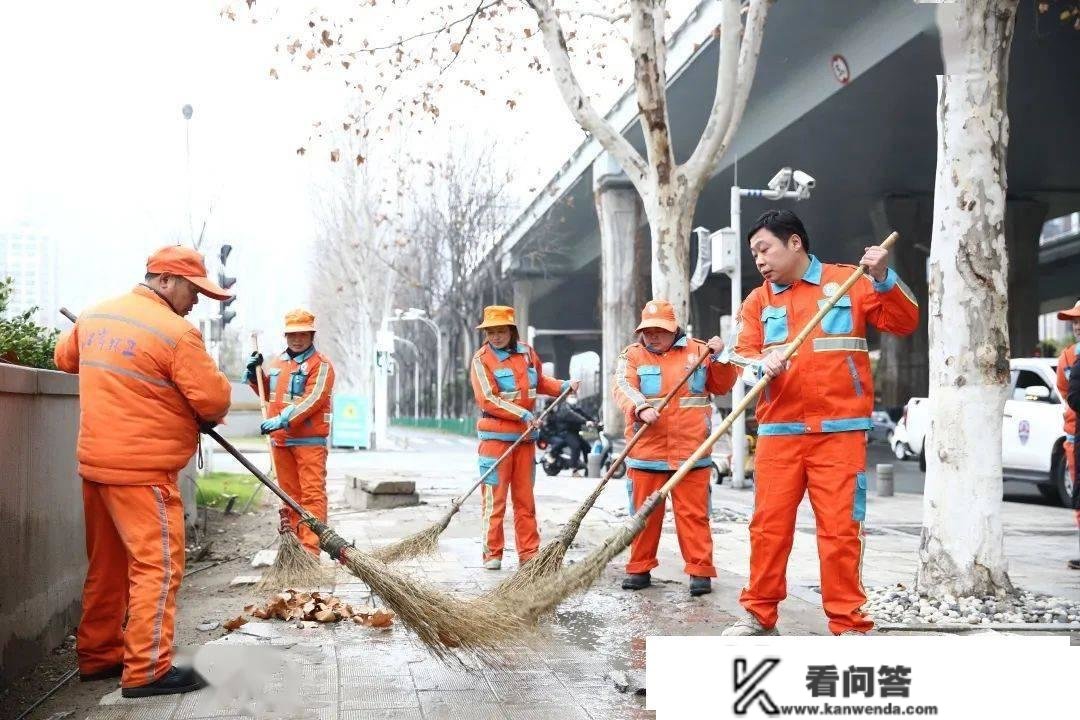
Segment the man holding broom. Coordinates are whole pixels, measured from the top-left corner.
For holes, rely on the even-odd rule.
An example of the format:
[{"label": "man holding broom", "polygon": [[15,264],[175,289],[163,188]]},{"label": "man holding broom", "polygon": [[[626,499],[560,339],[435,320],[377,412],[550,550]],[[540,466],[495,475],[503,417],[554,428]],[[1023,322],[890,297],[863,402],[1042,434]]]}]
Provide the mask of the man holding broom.
[{"label": "man holding broom", "polygon": [[[331,397],[335,376],[330,360],[314,348],[315,316],[302,308],[286,313],[284,330],[286,349],[272,360],[267,371],[262,370],[263,356],[257,351],[252,354],[244,379],[258,394],[260,382],[255,373],[262,373],[262,386],[269,416],[261,425],[261,433],[270,435],[273,464],[282,490],[323,523],[327,521],[326,464],[328,455],[327,440],[330,425]],[[302,544],[316,557],[320,553],[318,537],[306,526],[299,527],[299,518],[292,509],[284,508],[285,520],[298,536]]]},{"label": "man holding broom", "polygon": [[[628,442],[644,423],[651,426],[625,460],[632,515],[709,436],[712,409],[709,394],[725,395],[736,382],[737,372],[733,366],[715,361],[724,346],[719,336],[705,342],[689,338],[677,322],[673,306],[665,300],[652,300],[642,309],[638,342],[625,348],[618,358],[613,380],[614,396],[626,416],[626,435]],[[707,454],[671,492],[678,541],[690,582],[690,595],[699,596],[711,592],[711,578],[716,576],[709,513],[709,458]],[[665,511],[662,504],[647,520],[644,529],[634,538],[622,588],[637,591],[651,585],[650,571],[658,566],[657,553]],[[655,405],[693,369],[693,373],[659,414]]]},{"label": "man holding broom", "polygon": [[206,685],[193,669],[172,667],[175,603],[185,562],[184,517],[177,475],[196,451],[200,421],[219,422],[230,408],[230,381],[214,366],[197,329],[184,319],[197,302],[199,293],[221,301],[232,295],[209,280],[201,255],[189,248],[170,245],[148,258],[145,280],[129,293],[88,309],[56,344],[54,360],[60,370],[79,374],[81,412],[78,452],[84,510],[88,564],[76,644],[81,681],[120,677],[123,697],[136,697],[190,692]]},{"label": "man holding broom", "polygon": [[776,635],[777,605],[786,597],[786,566],[793,540],[798,505],[808,490],[817,525],[822,600],[832,634],[866,634],[874,625],[860,610],[866,599],[860,579],[867,484],[865,471],[866,439],[874,395],[866,337],[867,324],[896,335],[909,335],[919,324],[919,308],[912,294],[888,265],[887,250],[877,246],[866,248],[860,263],[868,272],[835,305],[787,364],[782,357],[785,347],[851,274],[853,266],[825,264],[809,253],[809,238],[801,220],[793,212],[772,210],[759,217],[747,235],[754,261],[765,281],[742,304],[731,361],[773,378],[758,401],[756,412],[759,428],[755,475],[755,505],[750,527],[751,548],[749,581],[739,599],[747,614],[722,633],[726,635]]}]

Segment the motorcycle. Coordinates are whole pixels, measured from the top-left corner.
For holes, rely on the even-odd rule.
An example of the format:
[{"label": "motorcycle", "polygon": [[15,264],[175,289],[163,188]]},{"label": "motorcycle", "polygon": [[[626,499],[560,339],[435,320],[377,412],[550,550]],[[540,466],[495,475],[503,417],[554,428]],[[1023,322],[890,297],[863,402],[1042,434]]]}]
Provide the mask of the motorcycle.
[{"label": "motorcycle", "polygon": [[[546,423],[541,429],[537,442],[539,448],[546,451],[538,460],[547,476],[555,476],[565,469],[571,469],[571,456],[570,447],[563,445],[555,455],[549,450],[557,435],[553,426]],[[600,454],[602,471],[607,472],[615,458],[611,436],[603,432],[603,424],[589,421],[578,433],[586,446],[591,448],[590,454]],[[612,477],[620,478],[625,475],[626,467],[624,462]],[[581,457],[582,462],[588,462],[584,452]]]}]

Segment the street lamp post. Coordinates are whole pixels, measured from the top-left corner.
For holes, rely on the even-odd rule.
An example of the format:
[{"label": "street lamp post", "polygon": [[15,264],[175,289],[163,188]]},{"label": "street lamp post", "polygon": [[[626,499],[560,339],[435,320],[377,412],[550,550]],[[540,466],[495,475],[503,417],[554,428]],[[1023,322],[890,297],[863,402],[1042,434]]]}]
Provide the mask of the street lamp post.
[{"label": "street lamp post", "polygon": [[436,381],[437,385],[436,392],[437,397],[436,404],[436,418],[440,421],[443,417],[443,373],[441,331],[435,322],[428,317],[426,311],[418,308],[410,308],[406,311],[397,313],[398,320],[419,320],[431,328],[435,334],[436,340]]},{"label": "street lamp post", "polygon": [[414,418],[419,418],[419,373],[420,355],[417,346],[407,339],[395,335],[394,340],[405,344],[412,349],[415,357],[414,368]]}]

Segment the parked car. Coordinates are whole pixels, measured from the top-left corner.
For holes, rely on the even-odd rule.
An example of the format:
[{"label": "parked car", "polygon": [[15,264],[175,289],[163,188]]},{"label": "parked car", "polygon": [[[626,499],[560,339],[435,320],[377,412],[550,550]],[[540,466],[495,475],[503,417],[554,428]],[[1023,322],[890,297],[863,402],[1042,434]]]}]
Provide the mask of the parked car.
[{"label": "parked car", "polygon": [[875,442],[873,441],[888,443],[896,427],[896,423],[888,410],[881,409],[873,410],[871,414],[872,427],[869,432],[868,441]]},{"label": "parked car", "polygon": [[[1064,457],[1063,400],[1056,388],[1056,358],[1017,358],[1010,361],[1011,374],[1009,392],[1002,419],[1002,455],[1003,479],[1034,483],[1045,498],[1069,507],[1071,490]],[[903,415],[894,432],[890,443],[897,459],[918,458],[920,469],[925,471],[926,434],[929,427],[929,404],[926,398],[911,398],[905,407]]]}]

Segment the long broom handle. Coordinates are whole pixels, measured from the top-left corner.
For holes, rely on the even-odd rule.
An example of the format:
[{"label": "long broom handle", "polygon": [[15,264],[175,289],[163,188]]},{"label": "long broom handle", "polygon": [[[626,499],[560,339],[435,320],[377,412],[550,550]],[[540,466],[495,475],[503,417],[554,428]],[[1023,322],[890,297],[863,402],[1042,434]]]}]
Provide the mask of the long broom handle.
[{"label": "long broom handle", "polygon": [[[753,387],[720,425],[677,470],[656,494],[660,498],[666,498],[674,486],[679,482],[692,470],[693,466],[730,427],[736,418],[744,412],[770,382],[772,378],[765,374]],[[864,274],[864,266],[859,266],[812,318],[783,353],[783,361],[788,361],[824,317],[847,292]],[[900,236],[894,231],[879,245],[887,251]],[[741,382],[741,377],[735,381]]]},{"label": "long broom handle", "polygon": [[201,431],[212,438],[259,480],[264,485],[272,491],[284,503],[301,516],[302,521],[309,522],[318,520],[281,489],[278,485],[271,480],[233,445],[212,428],[207,428]]},{"label": "long broom handle", "polygon": [[[264,377],[261,365],[258,365],[255,370],[257,389],[259,399],[261,416],[264,421],[267,419],[268,411],[268,403],[265,396],[265,388]],[[276,470],[271,438],[268,434],[266,437],[269,455],[270,469],[270,476],[276,477]],[[256,354],[259,352],[258,343],[258,337],[256,332],[252,332],[251,337],[253,350]],[[246,512],[255,498],[257,491],[250,496],[241,513]]]},{"label": "long broom handle", "polygon": [[[496,470],[501,463],[509,456],[516,447],[520,444],[532,433],[534,428],[530,426],[512,443],[488,470],[484,472],[481,476],[461,498],[452,503],[458,509],[464,502],[489,475]],[[569,386],[535,418],[534,423],[537,425],[560,403],[572,392]]]}]

